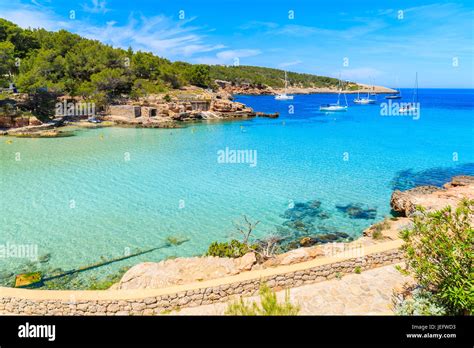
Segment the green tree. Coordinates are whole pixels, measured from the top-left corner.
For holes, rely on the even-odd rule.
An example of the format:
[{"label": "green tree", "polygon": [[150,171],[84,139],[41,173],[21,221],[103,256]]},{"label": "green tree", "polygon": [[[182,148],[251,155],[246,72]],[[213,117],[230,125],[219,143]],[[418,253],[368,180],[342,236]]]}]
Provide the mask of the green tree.
[{"label": "green tree", "polygon": [[185,85],[186,85],[186,81],[183,76],[179,73],[177,71],[172,65],[166,65],[161,67],[160,72],[162,80],[171,87],[175,89],[179,88]]},{"label": "green tree", "polygon": [[91,82],[95,87],[97,91],[103,91],[107,93],[111,96],[116,96],[121,93],[125,93],[129,92],[130,88],[130,81],[123,69],[113,69],[107,68],[91,76]]},{"label": "green tree", "polygon": [[164,92],[168,89],[162,84],[158,82],[154,82],[144,79],[138,79],[134,81],[131,93],[132,98],[135,98],[144,97],[150,94],[155,94]]},{"label": "green tree", "polygon": [[163,63],[162,59],[153,55],[152,53],[146,53],[139,51],[133,55],[131,62],[132,71],[135,76],[140,79],[157,79],[160,74],[160,68]]},{"label": "green tree", "polygon": [[13,23],[0,18],[0,41],[8,41],[12,43],[15,47],[15,56],[22,58],[26,57],[28,53],[32,50],[39,48],[39,44],[34,36],[33,32],[30,30],[26,30],[22,29]]},{"label": "green tree", "polygon": [[203,87],[207,87],[211,84],[210,71],[210,67],[207,65],[200,64],[198,65],[193,65],[190,70],[189,78],[189,82],[194,85],[196,86]]},{"label": "green tree", "polygon": [[12,75],[15,68],[14,45],[10,42],[6,41],[4,42],[0,42],[0,78],[1,78],[5,75]]},{"label": "green tree", "polygon": [[38,89],[46,89],[57,92],[65,92],[65,65],[63,57],[57,55],[57,53],[53,50],[40,49],[21,62],[20,69],[20,74],[16,81],[20,89],[25,92],[34,92]]}]

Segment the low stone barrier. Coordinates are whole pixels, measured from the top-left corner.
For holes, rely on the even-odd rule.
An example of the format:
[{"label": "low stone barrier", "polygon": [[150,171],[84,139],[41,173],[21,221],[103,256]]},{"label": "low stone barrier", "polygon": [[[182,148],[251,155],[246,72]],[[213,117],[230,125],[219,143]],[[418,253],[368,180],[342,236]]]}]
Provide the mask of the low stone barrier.
[{"label": "low stone barrier", "polygon": [[266,283],[270,287],[277,290],[323,281],[334,278],[339,274],[355,273],[356,267],[363,271],[368,269],[401,262],[403,258],[402,253],[398,248],[401,244],[401,240],[397,240],[368,247],[367,253],[360,257],[343,257],[336,255],[297,264],[255,271],[251,271],[228,277],[158,289],[87,291],[34,290],[7,288],[0,288],[0,312],[7,313],[29,315],[153,315],[158,314],[181,307],[189,307],[226,301],[239,296],[249,296],[257,294],[262,283]]}]

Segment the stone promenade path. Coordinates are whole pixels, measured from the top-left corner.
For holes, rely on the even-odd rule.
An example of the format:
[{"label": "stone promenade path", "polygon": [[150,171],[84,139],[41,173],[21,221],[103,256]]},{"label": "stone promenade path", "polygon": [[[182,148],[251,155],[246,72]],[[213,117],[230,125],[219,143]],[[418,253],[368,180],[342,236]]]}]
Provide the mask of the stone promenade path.
[{"label": "stone promenade path", "polygon": [[[340,279],[334,279],[318,283],[306,285],[290,289],[291,303],[298,303],[301,307],[300,315],[388,315],[393,314],[391,307],[392,290],[412,280],[400,274],[392,264],[356,274],[345,275]],[[227,303],[217,303],[215,304],[184,308],[170,313],[174,315],[222,315],[227,307]],[[285,292],[280,290],[277,294],[279,299],[284,299]],[[259,297],[249,297],[253,301]]]}]

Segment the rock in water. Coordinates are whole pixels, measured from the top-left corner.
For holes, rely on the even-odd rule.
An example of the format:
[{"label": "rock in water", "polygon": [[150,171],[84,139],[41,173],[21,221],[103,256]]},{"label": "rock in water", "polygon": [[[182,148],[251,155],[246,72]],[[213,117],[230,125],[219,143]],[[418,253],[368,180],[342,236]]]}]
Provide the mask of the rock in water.
[{"label": "rock in water", "polygon": [[354,219],[376,219],[377,209],[375,208],[364,207],[362,204],[358,203],[354,204],[352,203],[344,206],[342,205],[335,205],[338,210],[343,212],[349,216],[349,218]]},{"label": "rock in water", "polygon": [[38,260],[41,263],[45,263],[49,261],[51,257],[51,254],[49,253],[45,254],[44,254],[39,257]]},{"label": "rock in water", "polygon": [[314,242],[311,237],[305,237],[301,239],[299,243],[301,247],[306,247],[310,246],[314,244]]}]

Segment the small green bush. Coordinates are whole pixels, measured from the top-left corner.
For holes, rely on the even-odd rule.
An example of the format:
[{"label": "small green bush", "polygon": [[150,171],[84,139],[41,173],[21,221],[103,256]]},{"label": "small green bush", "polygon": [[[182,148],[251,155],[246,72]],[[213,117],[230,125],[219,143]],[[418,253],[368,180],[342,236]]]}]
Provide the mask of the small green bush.
[{"label": "small green bush", "polygon": [[234,239],[229,242],[221,242],[223,243],[215,242],[211,243],[205,256],[213,256],[222,257],[237,258],[242,256],[251,251],[252,251],[251,247],[246,244]]},{"label": "small green bush", "polygon": [[383,235],[381,230],[375,229],[373,233],[372,234],[372,238],[376,240],[378,240],[383,239]]},{"label": "small green bush", "polygon": [[289,297],[289,292],[287,289],[285,296],[285,303],[278,303],[277,297],[275,291],[273,291],[265,284],[261,286],[259,293],[261,302],[259,305],[256,302],[246,303],[241,297],[239,301],[231,303],[226,310],[224,314],[231,315],[255,316],[257,315],[270,316],[297,315],[300,310],[300,306],[291,304]]},{"label": "small green bush", "polygon": [[418,214],[414,218],[414,225],[412,229],[402,231],[401,237],[405,242],[401,249],[405,252],[406,268],[403,272],[413,275],[420,286],[427,291],[432,293],[435,301],[447,309],[448,314],[471,314],[474,310],[474,275],[472,262],[473,258],[474,230],[472,223],[474,219],[474,200],[463,200],[454,211],[450,206],[438,211],[429,213],[418,207]]},{"label": "small green bush", "polygon": [[372,238],[376,240],[383,239],[384,237],[382,231],[383,231],[390,228],[390,226],[389,222],[385,219],[384,220],[374,225],[370,228],[372,231]]},{"label": "small green bush", "polygon": [[354,271],[356,274],[360,274],[362,271],[360,266],[356,266],[354,270]]},{"label": "small green bush", "polygon": [[395,313],[399,315],[446,315],[447,313],[446,308],[440,305],[433,294],[429,291],[425,291],[420,288],[413,290],[411,298],[405,299],[395,305]]}]

